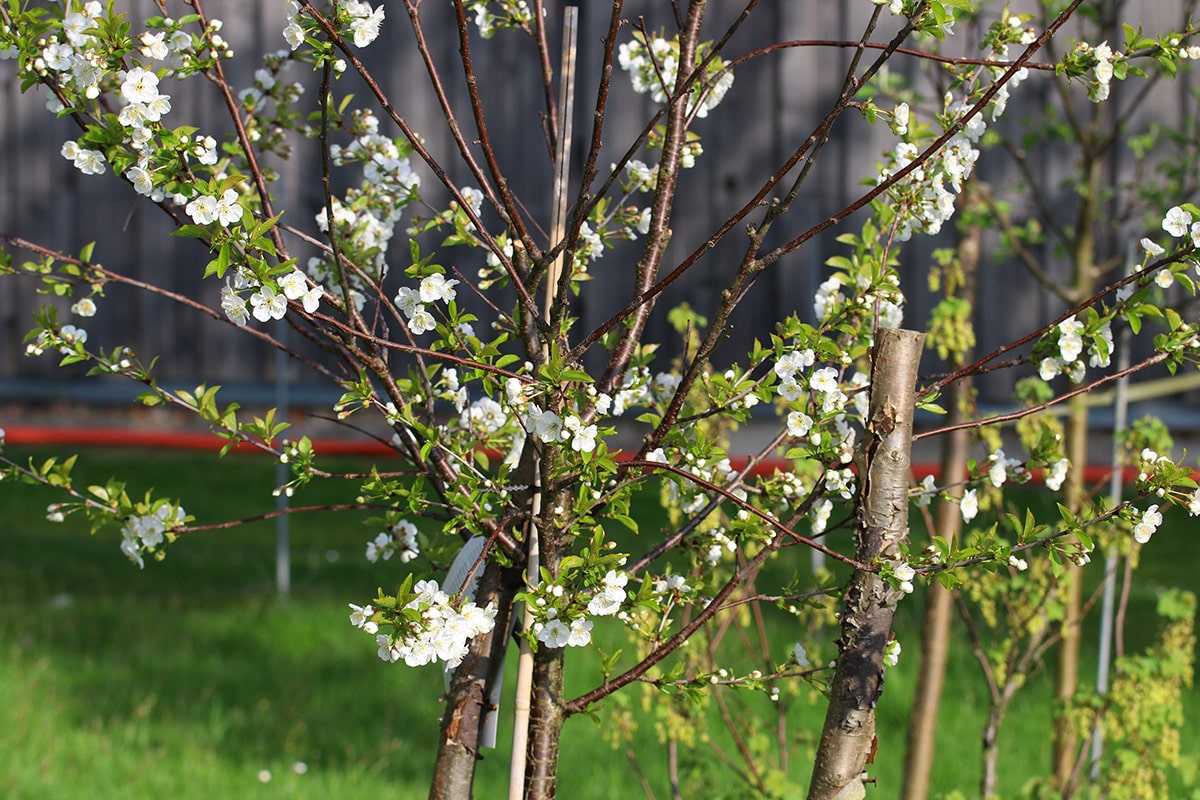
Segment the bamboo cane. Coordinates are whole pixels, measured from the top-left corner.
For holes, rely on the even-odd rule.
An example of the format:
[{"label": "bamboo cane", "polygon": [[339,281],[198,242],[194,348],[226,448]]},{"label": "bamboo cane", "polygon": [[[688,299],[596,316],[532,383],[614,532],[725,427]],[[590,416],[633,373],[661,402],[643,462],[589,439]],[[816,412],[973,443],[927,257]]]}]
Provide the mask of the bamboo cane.
[{"label": "bamboo cane", "polygon": [[[565,237],[569,172],[569,158],[573,111],[576,47],[578,24],[578,7],[565,6],[564,10],[559,103],[559,122],[553,192],[553,208],[552,245]],[[527,639],[522,639],[520,644],[514,713],[514,726],[508,796],[509,800],[521,800],[523,793],[530,717],[534,660],[531,647]],[[548,326],[551,322],[559,280],[562,273],[564,248],[548,269],[543,314]],[[537,527],[531,522],[527,536],[527,583],[531,588],[539,582],[540,558]],[[535,467],[535,491],[532,501],[531,518],[536,521],[541,510],[540,470]],[[530,631],[533,623],[531,611],[526,607],[523,616],[524,630]],[[549,344],[543,341],[543,356],[548,355]]]}]

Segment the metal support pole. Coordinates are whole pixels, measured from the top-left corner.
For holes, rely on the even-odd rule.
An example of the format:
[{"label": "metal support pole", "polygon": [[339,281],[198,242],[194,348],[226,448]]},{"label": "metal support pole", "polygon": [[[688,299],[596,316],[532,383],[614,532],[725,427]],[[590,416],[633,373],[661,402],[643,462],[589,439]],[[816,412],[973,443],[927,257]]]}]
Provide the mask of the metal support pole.
[{"label": "metal support pole", "polygon": [[[1098,695],[1103,696],[1108,690],[1113,645],[1116,584],[1116,572],[1119,560],[1115,546],[1109,548],[1105,562],[1105,575],[1102,599],[1098,661],[1096,685]],[[1119,436],[1127,426],[1129,376],[1125,375],[1118,380],[1114,404],[1113,440],[1111,458],[1110,498],[1114,505],[1121,502],[1123,494],[1123,469],[1122,446]],[[1118,371],[1127,370],[1130,364],[1131,331],[1127,326],[1120,334],[1115,345]],[[1098,724],[1092,736],[1091,751],[1090,777],[1094,781],[1100,778],[1100,762],[1103,752],[1103,735]],[[1131,246],[1127,259],[1131,265],[1136,252],[1136,246]]]},{"label": "metal support pole", "polygon": [[[276,576],[277,594],[281,597],[286,597],[290,592],[290,569],[289,514],[280,514],[275,520],[276,538]],[[289,396],[288,377],[290,362],[285,349],[278,349],[275,355],[275,403],[278,419],[287,420],[289,413]],[[289,469],[283,462],[277,462],[275,473],[276,487],[281,486],[289,480]],[[288,323],[281,319],[277,324],[279,328],[278,338],[283,347],[287,347],[290,332]],[[286,492],[280,491],[276,499],[276,511],[283,511],[289,506],[289,499]]]}]

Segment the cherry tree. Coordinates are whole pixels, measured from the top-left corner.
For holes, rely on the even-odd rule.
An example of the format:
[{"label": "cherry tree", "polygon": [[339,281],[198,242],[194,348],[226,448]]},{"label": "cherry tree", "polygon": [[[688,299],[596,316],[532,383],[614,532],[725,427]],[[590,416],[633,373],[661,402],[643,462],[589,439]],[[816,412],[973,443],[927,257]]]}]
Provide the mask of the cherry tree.
[{"label": "cherry tree", "polygon": [[[270,452],[292,471],[278,492],[299,498],[312,480],[356,480],[359,509],[382,516],[384,530],[364,533],[367,558],[404,565],[394,587],[348,600],[350,623],[389,669],[441,666],[446,700],[430,797],[469,797],[480,748],[491,744],[507,643],[520,642],[511,797],[554,797],[562,721],[643,687],[665,698],[672,724],[695,702],[715,704],[741,746],[739,779],[760,796],[863,797],[876,741],[873,708],[903,650],[891,629],[895,608],[922,583],[1007,585],[1033,563],[1047,575],[1087,562],[1100,527],[1123,522],[1135,543],[1148,542],[1169,504],[1200,512],[1195,481],[1167,455],[1147,451],[1135,497],[1113,504],[1073,497],[1056,518],[1006,517],[990,491],[1041,469],[1060,487],[1085,466],[1051,437],[1034,438],[1023,459],[997,451],[950,486],[910,480],[914,412],[933,411],[970,378],[1006,368],[1041,383],[1016,412],[981,420],[962,416],[921,438],[1030,419],[1138,369],[1195,363],[1197,326],[1158,298],[1168,282],[1194,292],[1200,209],[1185,196],[1158,198],[1133,272],[1110,270],[1014,341],[939,374],[919,369],[925,334],[903,329],[902,255],[908,242],[939,235],[966,201],[984,144],[1020,91],[1040,80],[1104,103],[1113,83],[1173,74],[1197,52],[1191,26],[1149,33],[1129,24],[1116,41],[1075,41],[1069,25],[1097,3],[1045,3],[1039,16],[1005,4],[948,0],[863,1],[866,23],[856,40],[787,41],[745,50],[738,33],[763,11],[749,0],[726,27],[713,27],[707,2],[678,3],[657,31],[621,0],[611,3],[592,86],[575,80],[576,14],[535,0],[455,0],[458,64],[449,72],[430,47],[427,3],[291,2],[279,8],[279,51],[235,55],[201,0],[133,19],[113,4],[71,1],[54,8],[13,1],[1,11],[0,47],[12,81],[43,96],[67,138],[57,156],[158,208],[203,253],[215,301],[171,292],[103,259],[103,241],[74,253],[6,231],[3,273],[37,279],[58,300],[35,311],[25,352],[139,383],[142,403],[191,411],[228,442]],[[310,438],[290,439],[275,412],[249,416],[208,383],[184,392],[158,382],[154,361],[120,342],[94,342],[85,330],[115,284],[157,294],[285,352],[342,391],[331,412],[351,430],[380,431],[404,466],[348,476],[326,469]],[[705,121],[719,116],[743,65],[803,47],[849,52],[845,71],[824,91],[825,112],[701,239],[677,242],[672,230],[690,212],[683,174],[705,159]],[[22,465],[1,455],[5,476],[57,486],[64,496],[49,513],[116,530],[115,543],[139,567],[220,523],[201,523],[181,499],[131,495],[121,480],[84,488],[71,479],[71,460]],[[761,278],[833,234],[840,246],[810,306],[768,324],[748,352],[732,359],[720,350],[738,310],[755,302]],[[789,759],[786,735],[775,753],[752,752],[724,698],[730,686],[765,695],[780,726],[799,711],[787,701],[803,686],[828,696],[825,726],[810,769]],[[840,121],[887,130],[888,146],[862,156],[864,188],[816,224],[803,225],[800,199],[823,190],[812,178]],[[554,186],[550,203],[518,195],[489,126],[499,113],[540,115]],[[414,128],[402,92],[389,92],[363,59],[403,25],[410,30],[445,127]],[[491,108],[482,94],[473,54],[503,47],[540,65],[539,108]],[[316,143],[320,159],[301,172],[322,195],[315,214],[284,214],[273,164],[306,139]],[[600,654],[602,681],[573,698],[563,688],[568,652],[592,647],[598,631],[627,637],[621,651]],[[936,497],[972,534],[909,542],[908,507]],[[782,585],[764,585],[764,565],[787,560],[793,548],[820,553],[848,577],[816,581],[803,569]],[[722,283],[703,308],[659,303],[720,249]],[[936,93],[896,89],[888,66],[912,58],[937,68]],[[609,110],[639,94],[651,108],[633,136],[611,143]],[[1111,368],[1114,327],[1149,333],[1148,355],[1125,369]],[[226,119],[183,119],[173,106],[190,93],[215,92]],[[732,448],[731,431],[752,420],[769,420],[774,434],[745,459]],[[763,635],[749,667],[725,633],[746,614]],[[602,280],[622,293],[605,320],[588,324],[580,310]],[[786,614],[795,633],[784,652],[773,652],[762,618],[774,606]],[[657,493],[669,524],[652,532],[638,516],[648,488]],[[930,324],[939,348],[959,329],[948,306]],[[256,59],[251,86],[234,85],[231,64]],[[647,331],[662,317],[679,340],[651,342]],[[575,106],[590,110],[573,159]],[[280,320],[312,348],[298,348],[278,334]],[[684,725],[668,724],[668,746],[681,743]],[[465,107],[452,102],[449,83],[465,87]],[[835,544],[831,532],[853,530],[853,544]],[[817,622],[837,615],[837,641]],[[315,92],[290,76],[314,74]]]}]

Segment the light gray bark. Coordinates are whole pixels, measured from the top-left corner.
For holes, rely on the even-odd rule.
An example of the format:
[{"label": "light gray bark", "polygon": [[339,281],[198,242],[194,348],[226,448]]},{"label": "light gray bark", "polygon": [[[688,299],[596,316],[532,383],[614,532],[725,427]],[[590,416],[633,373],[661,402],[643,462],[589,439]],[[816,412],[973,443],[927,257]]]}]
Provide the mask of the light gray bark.
[{"label": "light gray bark", "polygon": [[[810,785],[808,800],[842,800],[863,797],[862,773],[875,751],[875,706],[884,684],[884,655],[897,602],[901,594],[873,571],[855,570],[846,589],[841,617],[842,634],[835,674],[830,687],[830,701]],[[878,333],[871,379],[870,417],[860,456],[861,503],[858,532],[857,560],[865,565],[894,556],[899,543],[907,536],[912,429],[916,377],[925,334],[907,330],[881,329]]]}]

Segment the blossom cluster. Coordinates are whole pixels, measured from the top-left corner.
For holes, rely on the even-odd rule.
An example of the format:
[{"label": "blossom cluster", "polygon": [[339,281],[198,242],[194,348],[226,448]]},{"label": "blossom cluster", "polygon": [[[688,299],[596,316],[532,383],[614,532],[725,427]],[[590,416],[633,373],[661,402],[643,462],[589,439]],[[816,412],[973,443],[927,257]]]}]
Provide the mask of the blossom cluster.
[{"label": "blossom cluster", "polygon": [[1085,42],[1077,44],[1076,52],[1086,55],[1090,55],[1094,60],[1093,74],[1094,80],[1089,89],[1089,99],[1097,103],[1109,99],[1111,82],[1114,77],[1114,61],[1118,61],[1123,58],[1122,54],[1113,52],[1106,40],[1097,45],[1092,46]]},{"label": "blossom cluster", "polygon": [[1114,344],[1110,321],[1106,321],[1090,333],[1085,323],[1075,318],[1069,318],[1056,325],[1058,354],[1045,357],[1039,362],[1038,371],[1040,377],[1047,381],[1064,372],[1073,383],[1080,383],[1085,376],[1087,367],[1081,358],[1085,349],[1085,334],[1091,345],[1088,354],[1088,365],[1095,367],[1105,367],[1109,365]]},{"label": "blossom cluster", "polygon": [[892,639],[885,647],[883,661],[886,666],[896,666],[902,649],[900,642],[896,639]]},{"label": "blossom cluster", "polygon": [[999,488],[1003,486],[1007,481],[1012,480],[1019,483],[1027,481],[1030,476],[1020,460],[1010,458],[1006,456],[1003,450],[998,448],[989,457],[990,466],[988,472],[989,479],[993,486]]},{"label": "blossom cluster", "polygon": [[[468,0],[465,5],[467,13],[475,13],[474,21],[484,39],[491,39],[499,29],[514,27],[527,26],[533,22],[533,13],[526,0],[502,0],[492,3],[487,0]],[[494,5],[495,9],[489,8],[489,5]]]},{"label": "blossom cluster", "polygon": [[140,568],[144,567],[144,555],[155,551],[166,539],[167,532],[184,524],[188,516],[182,507],[161,504],[150,514],[131,515],[126,518],[121,530],[122,538],[120,549],[126,556]]},{"label": "blossom cluster", "polygon": [[[541,644],[553,649],[568,647],[583,647],[590,644],[594,622],[577,609],[563,608],[565,593],[564,587],[558,583],[538,586],[538,595],[531,608],[535,620],[531,632]],[[609,615],[616,613],[626,596],[624,587],[629,576],[610,570],[605,577],[602,588],[589,604],[589,611],[594,603],[596,610],[592,614]],[[560,613],[566,613],[571,616],[560,617]]]},{"label": "blossom cluster", "polygon": [[418,557],[420,550],[417,538],[418,530],[412,522],[402,519],[388,526],[388,529],[377,534],[375,538],[366,544],[366,559],[374,564],[380,560],[389,560],[398,553],[400,563],[407,563]]},{"label": "blossom cluster", "polygon": [[899,328],[902,324],[904,297],[892,275],[874,286],[866,275],[860,275],[854,279],[853,292],[842,292],[849,279],[840,273],[835,273],[821,283],[814,297],[813,311],[816,319],[822,322],[829,321],[837,314],[849,311],[851,304],[874,315],[879,327]]},{"label": "blossom cluster", "polygon": [[[893,237],[900,242],[908,241],[914,233],[937,234],[954,213],[957,195],[970,175],[979,156],[976,144],[987,128],[981,114],[975,114],[937,153],[890,186],[887,193],[900,213]],[[891,179],[893,175],[909,167],[920,154],[918,145],[903,140],[888,155],[888,160],[879,173],[879,183]],[[945,118],[947,127],[958,122],[969,109],[964,100],[957,100],[948,92],[945,98]]]},{"label": "blossom cluster", "polygon": [[[403,662],[411,668],[441,661],[449,667],[456,667],[467,654],[471,639],[491,631],[495,625],[496,608],[491,602],[483,608],[468,600],[457,605],[448,594],[440,589],[436,580],[422,580],[412,586],[416,596],[394,613],[387,613],[370,605],[362,607],[351,605],[350,624],[376,637],[379,659],[388,662]],[[394,631],[389,634],[379,632],[380,623],[393,623]]]},{"label": "blossom cluster", "polygon": [[26,344],[25,351],[26,356],[40,356],[49,348],[53,348],[64,355],[74,352],[78,347],[82,347],[88,340],[88,333],[86,329],[68,323],[55,330],[43,330],[33,339]]},{"label": "blossom cluster", "polygon": [[[297,268],[275,280],[277,286],[257,280],[247,268],[240,267],[235,269],[231,280],[227,279],[221,291],[221,306],[228,319],[240,327],[245,325],[251,315],[260,322],[282,319],[286,314],[288,300],[300,303],[306,312],[311,314],[317,311],[325,291],[324,287],[316,284],[310,285],[310,279]],[[241,293],[250,290],[249,305]]]},{"label": "blossom cluster", "polygon": [[[678,38],[668,39],[653,37],[648,41],[636,32],[632,41],[621,44],[618,49],[618,62],[621,68],[629,73],[634,91],[640,94],[648,93],[657,104],[665,103],[675,88],[679,66],[680,48]],[[725,69],[725,61],[717,55],[706,62],[704,78],[689,92],[687,114],[702,118],[718,105],[731,87],[734,79],[731,71]],[[695,55],[697,67],[706,57],[705,48],[700,47]]]},{"label": "blossom cluster", "polygon": [[[107,88],[114,89],[120,108],[115,117],[124,130],[123,144],[135,153],[134,163],[123,170],[137,192],[158,202],[165,198],[164,185],[178,168],[178,159],[198,158],[199,163],[211,166],[218,161],[213,137],[179,136],[180,147],[164,148],[160,139],[163,119],[171,110],[171,97],[159,89],[163,76],[187,76],[211,61],[233,56],[228,44],[221,36],[222,21],[211,19],[200,36],[193,35],[174,19],[150,20],[162,29],[145,31],[136,39],[139,44],[128,56],[141,56],[141,63],[117,60],[108,53],[106,43],[93,35],[103,21],[102,4],[93,0],[65,13],[62,40],[56,33],[41,41],[40,56],[30,66],[41,76],[51,76],[68,103],[82,105],[88,101],[96,102]],[[103,174],[108,156],[101,150],[85,145],[82,140],[65,142],[61,154],[85,174]],[[65,109],[57,94],[46,105],[55,114]]]},{"label": "blossom cluster", "polygon": [[222,227],[227,227],[241,220],[244,210],[239,201],[239,195],[236,189],[225,189],[220,198],[208,195],[200,195],[191,200],[186,206],[185,210],[197,225],[207,225],[217,221]]},{"label": "blossom cluster", "polygon": [[[380,34],[385,15],[385,8],[382,4],[376,9],[366,2],[359,0],[345,0],[340,5],[341,14],[338,19],[343,25],[343,32],[350,35],[356,48],[365,48],[375,41]],[[305,40],[305,31],[302,23],[301,4],[295,0],[288,0],[288,8],[285,26],[282,33],[291,50],[296,51]]]},{"label": "blossom cluster", "polygon": [[[896,241],[906,241],[915,233],[937,234],[954,213],[956,199],[980,155],[978,145],[988,126],[981,111],[970,114],[988,79],[1000,80],[1009,69],[1001,64],[1010,60],[1010,45],[1027,46],[1037,38],[1033,29],[1024,25],[1023,16],[1006,13],[989,28],[984,44],[997,65],[982,67],[967,79],[959,81],[961,97],[948,90],[944,96],[942,113],[937,117],[944,131],[961,126],[948,142],[927,160],[889,188],[888,195],[899,214],[895,224]],[[880,183],[911,165],[921,151],[913,141],[901,141],[888,155],[879,176]],[[1006,110],[1010,93],[1028,77],[1028,69],[1022,68],[1014,72],[993,96],[989,104],[992,121],[998,120]],[[899,104],[891,116],[891,126],[897,134],[907,137],[916,130],[911,126],[912,110],[907,104]],[[903,6],[897,0],[890,3],[894,13]]]},{"label": "blossom cluster", "polygon": [[1144,483],[1151,479],[1156,471],[1163,467],[1172,465],[1171,459],[1165,455],[1161,455],[1154,450],[1148,447],[1142,449],[1139,454],[1140,470],[1137,479],[1139,483]]},{"label": "blossom cluster", "polygon": [[417,287],[401,287],[393,301],[406,317],[409,328],[414,335],[419,335],[436,329],[438,323],[426,305],[438,302],[448,304],[455,300],[457,293],[454,287],[460,282],[456,279],[447,279],[443,273],[434,273],[422,279]]},{"label": "blossom cluster", "polygon": [[[1161,224],[1162,229],[1176,239],[1189,237],[1193,247],[1200,250],[1200,221],[1193,221],[1192,213],[1178,206],[1172,206],[1165,214]],[[1162,247],[1148,239],[1142,239],[1142,245],[1148,256],[1155,257],[1162,256],[1166,252]],[[1154,276],[1160,287],[1167,288],[1173,281],[1173,275],[1167,270],[1161,270]]]},{"label": "blossom cluster", "polygon": [[1051,465],[1044,477],[1045,484],[1048,489],[1052,491],[1059,491],[1064,483],[1069,471],[1070,465],[1070,461],[1066,458],[1059,458]]},{"label": "blossom cluster", "polygon": [[[531,608],[535,621],[531,631],[539,643],[549,648],[582,647],[590,644],[595,621],[588,617],[615,617],[628,625],[633,624],[634,615],[627,610],[629,574],[619,569],[608,569],[598,585],[571,596],[561,582],[544,583],[537,586]],[[691,587],[681,575],[666,574],[650,580],[654,596],[661,601],[671,601],[692,591]]]},{"label": "blossom cluster", "polygon": [[913,581],[916,576],[916,571],[910,564],[904,561],[898,561],[891,565],[892,569],[892,577],[896,580],[899,590],[907,594],[911,594],[914,590],[914,586]]},{"label": "blossom cluster", "polygon": [[[158,203],[170,197],[199,226],[217,225],[227,230],[243,220],[248,211],[242,196],[226,179],[215,137],[166,129],[164,119],[171,110],[171,97],[160,89],[164,77],[185,77],[219,59],[232,57],[232,51],[221,35],[222,21],[210,19],[199,35],[186,31],[183,22],[168,18],[148,21],[153,28],[137,36],[137,47],[118,62],[107,52],[107,43],[94,36],[104,23],[102,4],[93,0],[65,13],[62,40],[56,34],[41,42],[42,50],[31,67],[40,74],[51,75],[68,102],[94,101],[111,88],[120,107],[116,117],[123,133],[121,145],[129,151],[107,153],[91,145],[88,136],[66,142],[60,152],[85,174],[103,174],[109,158],[128,164],[130,151],[134,160],[123,172],[136,191]],[[227,317],[241,327],[251,315],[262,322],[283,317],[289,300],[300,302],[308,313],[314,313],[325,290],[319,285],[309,285],[302,272],[294,271],[277,282],[258,278],[249,270],[241,267],[221,291],[221,306]],[[219,185],[215,191],[205,191],[186,178],[193,164],[209,168]],[[370,27],[377,18],[366,4],[346,3],[348,14],[363,18],[353,25]],[[64,107],[56,97],[50,104],[50,111],[59,111]],[[258,78],[273,84],[273,75]],[[250,291],[248,306],[242,291]]]},{"label": "blossom cluster", "polygon": [[[773,364],[773,371],[778,380],[775,389],[779,398],[790,407],[797,403],[805,404],[812,403],[812,411],[832,420],[833,436],[831,442],[835,449],[838,463],[849,463],[858,434],[847,418],[847,407],[851,405],[860,418],[865,418],[868,412],[868,395],[864,390],[870,378],[864,373],[855,371],[843,389],[838,368],[831,366],[822,366],[807,373],[816,363],[815,351],[806,347],[793,347],[785,350]],[[818,427],[815,419],[804,410],[794,409],[787,412],[786,421],[788,435],[819,447],[824,441],[824,433]]]},{"label": "blossom cluster", "polygon": [[336,265],[330,257],[312,257],[306,264],[307,271],[315,282],[340,287],[344,280],[349,287],[349,296],[345,299],[361,310],[369,293],[365,278],[382,281],[388,274],[388,249],[398,222],[407,206],[419,200],[420,177],[412,168],[409,158],[413,146],[403,138],[390,139],[379,134],[377,117],[366,111],[356,111],[351,116],[351,132],[354,138],[348,146],[330,145],[331,162],[340,166],[355,164],[361,165],[363,177],[358,186],[349,188],[343,198],[332,197],[331,208],[322,208],[316,216],[317,228],[326,233],[336,232],[343,247],[343,255],[357,266],[359,270],[346,270]]},{"label": "blossom cluster", "polygon": [[1162,514],[1159,510],[1159,505],[1153,504],[1148,507],[1143,513],[1139,521],[1134,525],[1133,532],[1134,539],[1140,544],[1146,544],[1161,524],[1163,520]]}]

